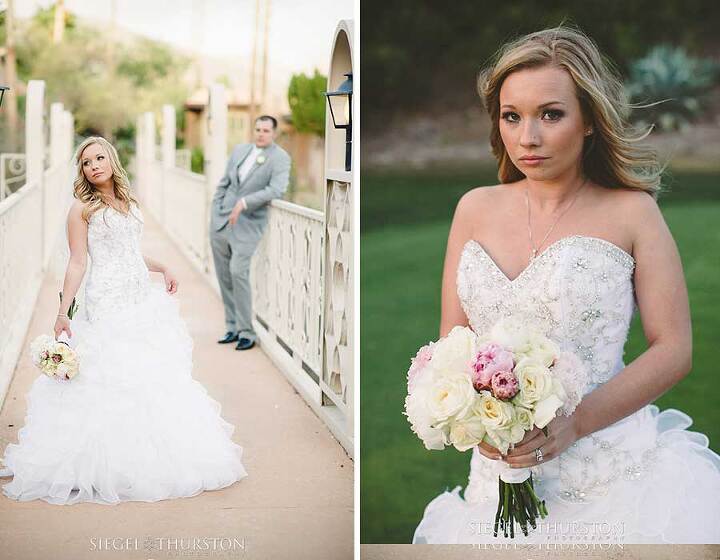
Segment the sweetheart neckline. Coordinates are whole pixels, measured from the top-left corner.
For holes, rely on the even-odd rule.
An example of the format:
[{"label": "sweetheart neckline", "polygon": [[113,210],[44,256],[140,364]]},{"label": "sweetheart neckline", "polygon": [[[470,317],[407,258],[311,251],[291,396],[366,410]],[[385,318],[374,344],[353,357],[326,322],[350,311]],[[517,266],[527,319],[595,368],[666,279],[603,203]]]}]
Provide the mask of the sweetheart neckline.
[{"label": "sweetheart neckline", "polygon": [[105,205],[104,209],[96,211],[91,215],[90,219],[99,214],[106,209],[110,209],[121,216],[125,218],[136,217],[133,212],[133,207],[137,207],[137,205],[131,203],[128,212],[124,213],[118,210],[110,205]]},{"label": "sweetheart neckline", "polygon": [[480,242],[472,238],[467,241],[464,246],[463,252],[467,249],[468,245],[472,243],[478,247],[497,272],[510,284],[514,284],[530,270],[534,267],[535,263],[540,261],[559,246],[566,244],[572,240],[583,239],[598,242],[606,246],[619,253],[623,258],[628,260],[634,268],[636,261],[632,255],[614,243],[602,238],[584,235],[571,235],[560,238],[551,244],[531,261],[516,277],[512,279],[499,267],[497,263],[489,254]]}]

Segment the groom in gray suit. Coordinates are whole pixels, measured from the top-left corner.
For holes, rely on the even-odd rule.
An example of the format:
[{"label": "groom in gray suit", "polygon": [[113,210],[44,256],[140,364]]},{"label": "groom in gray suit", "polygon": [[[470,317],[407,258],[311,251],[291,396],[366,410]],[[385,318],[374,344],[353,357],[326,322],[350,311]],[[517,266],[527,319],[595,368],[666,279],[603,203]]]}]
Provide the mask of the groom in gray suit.
[{"label": "groom in gray suit", "polygon": [[267,223],[268,206],[271,200],[282,196],[287,189],[291,164],[291,157],[274,142],[278,122],[274,117],[263,115],[255,120],[254,143],[236,145],[230,157],[225,172],[218,185],[212,203],[210,226],[210,238],[215,268],[224,306],[226,329],[226,335],[217,342],[222,344],[237,342],[236,350],[245,350],[255,346],[256,334],[252,325],[252,308],[251,289],[249,279],[251,258],[261,238]]}]

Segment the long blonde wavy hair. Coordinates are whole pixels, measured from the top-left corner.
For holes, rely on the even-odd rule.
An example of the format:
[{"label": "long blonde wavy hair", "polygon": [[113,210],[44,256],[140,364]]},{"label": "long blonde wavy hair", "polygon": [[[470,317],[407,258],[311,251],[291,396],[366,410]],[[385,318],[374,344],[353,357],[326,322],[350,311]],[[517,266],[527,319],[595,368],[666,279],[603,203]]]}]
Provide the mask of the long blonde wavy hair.
[{"label": "long blonde wavy hair", "polygon": [[113,174],[114,192],[116,199],[122,202],[123,206],[130,210],[131,201],[139,207],[138,201],[131,192],[128,176],[119,159],[116,149],[105,138],[98,136],[92,136],[85,139],[78,147],[75,154],[75,160],[77,168],[77,173],[73,185],[73,196],[86,204],[82,212],[82,218],[88,223],[93,213],[110,205],[103,199],[100,192],[96,188],[84,175],[82,163],[82,154],[87,147],[93,144],[99,144],[107,154]]},{"label": "long blonde wavy hair", "polygon": [[562,24],[558,27],[546,29],[526,35],[505,45],[498,51],[492,64],[480,72],[478,80],[478,91],[492,122],[490,142],[499,167],[498,176],[501,183],[511,183],[522,179],[526,176],[513,164],[502,141],[499,125],[500,109],[500,89],[505,79],[514,71],[551,65],[566,70],[575,84],[577,96],[586,122],[592,125],[593,133],[585,138],[582,155],[582,170],[589,180],[606,187],[617,187],[644,191],[656,197],[659,190],[662,170],[655,151],[637,143],[647,137],[653,127],[636,136],[628,122],[629,111],[638,105],[627,104],[622,83],[612,63],[603,58],[594,42],[579,29]]}]

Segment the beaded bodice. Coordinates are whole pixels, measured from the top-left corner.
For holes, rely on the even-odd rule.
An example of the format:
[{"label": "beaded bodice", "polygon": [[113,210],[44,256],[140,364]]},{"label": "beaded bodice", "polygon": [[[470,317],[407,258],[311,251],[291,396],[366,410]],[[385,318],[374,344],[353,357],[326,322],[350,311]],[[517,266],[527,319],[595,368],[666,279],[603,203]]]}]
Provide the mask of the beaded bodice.
[{"label": "beaded bodice", "polygon": [[[560,239],[535,258],[517,278],[510,281],[477,241],[471,240],[464,246],[457,272],[458,295],[471,327],[480,334],[486,332],[502,317],[517,317],[540,330],[566,351],[573,352],[585,362],[592,381],[585,395],[610,379],[623,368],[623,351],[635,303],[633,285],[634,259],[618,246],[599,238],[576,235]],[[620,480],[637,480],[650,469],[657,456],[658,444],[652,439],[638,449],[625,445],[626,434],[633,431],[641,418],[649,413],[645,408],[602,431],[580,439],[555,459],[531,469],[539,489],[567,502],[585,502],[606,494],[610,486]],[[474,449],[468,486],[465,492],[466,499],[472,502],[497,498],[497,474],[495,463]]]},{"label": "beaded bodice", "polygon": [[149,286],[149,272],[141,252],[141,237],[144,223],[142,213],[137,205],[131,205],[130,212],[126,215],[110,207],[94,212],[90,217],[88,228],[88,252],[92,260],[85,287],[85,308],[87,320],[92,321],[109,312],[116,311],[130,304],[140,302],[145,295]]},{"label": "beaded bodice", "polygon": [[609,379],[623,367],[622,355],[634,307],[633,278],[634,259],[618,246],[599,238],[583,236],[573,236],[560,239],[535,258],[517,278],[510,280],[499,268],[478,242],[471,240],[464,246],[457,273],[457,288],[460,301],[472,328],[480,334],[487,332],[502,317],[516,317],[537,328],[567,351],[573,352],[586,363],[592,382],[588,392]]}]

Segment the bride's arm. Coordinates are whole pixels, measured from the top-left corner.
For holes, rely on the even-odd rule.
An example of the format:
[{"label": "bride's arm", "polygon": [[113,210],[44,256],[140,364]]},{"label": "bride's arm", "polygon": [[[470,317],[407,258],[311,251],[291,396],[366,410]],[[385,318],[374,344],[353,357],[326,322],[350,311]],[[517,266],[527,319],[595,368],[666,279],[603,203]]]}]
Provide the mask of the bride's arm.
[{"label": "bride's arm", "polygon": [[86,271],[87,263],[87,224],[82,218],[83,202],[75,201],[70,208],[67,221],[68,241],[70,254],[62,289],[63,298],[58,311],[58,315],[67,315],[73,299],[76,295]]},{"label": "bride's arm", "polygon": [[154,272],[159,272],[163,274],[167,293],[173,294],[177,292],[179,285],[179,283],[173,272],[165,265],[158,261],[144,255],[143,258],[149,271]]},{"label": "bride's arm", "polygon": [[440,330],[440,337],[444,337],[456,326],[468,326],[468,318],[463,310],[457,293],[456,276],[459,262],[463,247],[472,236],[472,215],[469,209],[471,205],[471,200],[476,194],[477,189],[466,193],[457,204],[449,234],[444,264],[442,283],[442,292]]},{"label": "bride's arm", "polygon": [[641,193],[628,193],[628,218],[636,229],[633,253],[636,263],[634,285],[643,328],[648,344],[647,350],[609,381],[585,397],[576,410],[580,437],[585,436],[612,424],[652,402],[670,389],[690,372],[692,360],[692,336],[688,299],[681,261],[675,242],[654,200]]},{"label": "bride's arm", "polygon": [[511,467],[527,467],[536,465],[535,449],[541,445],[546,461],[556,457],[577,440],[613,424],[635,412],[660,397],[689,373],[691,366],[692,343],[690,317],[687,293],[680,259],[676,245],[655,201],[645,193],[627,192],[622,202],[623,222],[631,228],[630,234],[634,240],[632,252],[636,262],[634,282],[636,297],[648,346],[647,350],[610,380],[586,395],[570,417],[558,416],[548,424],[549,438],[536,428],[510,453],[506,461]]},{"label": "bride's arm", "polygon": [[147,267],[150,272],[159,272],[164,273],[167,268],[161,263],[147,256],[143,255],[143,259]]},{"label": "bride's arm", "polygon": [[68,212],[67,225],[67,235],[70,255],[63,283],[62,298],[53,330],[57,340],[64,330],[68,337],[73,337],[68,312],[76,295],[86,271],[87,261],[87,224],[82,218],[83,202],[75,201]]}]

